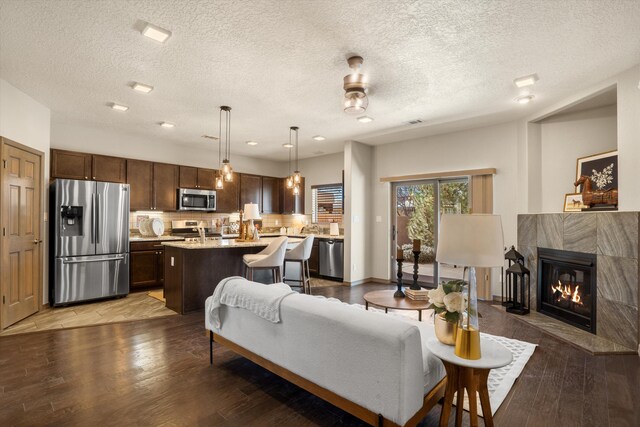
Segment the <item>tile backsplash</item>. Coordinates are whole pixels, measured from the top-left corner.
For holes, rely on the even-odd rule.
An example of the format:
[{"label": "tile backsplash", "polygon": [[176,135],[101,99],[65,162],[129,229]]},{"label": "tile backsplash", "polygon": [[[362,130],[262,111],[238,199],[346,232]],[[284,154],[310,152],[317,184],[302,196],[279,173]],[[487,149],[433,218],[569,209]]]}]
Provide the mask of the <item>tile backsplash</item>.
[{"label": "tile backsplash", "polygon": [[[229,218],[231,214],[213,213],[189,212],[165,212],[143,211],[130,212],[129,223],[130,230],[137,232],[139,225],[139,218],[158,218],[162,219],[165,229],[165,233],[170,233],[171,229],[171,221],[178,220],[208,220]],[[311,215],[292,215],[270,214],[262,214],[262,228],[270,228],[291,227],[301,229],[311,223]],[[328,225],[324,224],[319,228],[328,230]]]}]

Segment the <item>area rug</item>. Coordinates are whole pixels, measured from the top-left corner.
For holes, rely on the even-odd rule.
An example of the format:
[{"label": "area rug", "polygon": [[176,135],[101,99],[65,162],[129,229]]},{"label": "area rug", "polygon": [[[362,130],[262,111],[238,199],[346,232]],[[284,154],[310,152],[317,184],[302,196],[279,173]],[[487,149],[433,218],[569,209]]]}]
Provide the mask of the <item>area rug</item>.
[{"label": "area rug", "polygon": [[[490,340],[502,344],[512,352],[513,358],[512,363],[501,368],[491,370],[488,379],[488,389],[492,413],[493,415],[503,402],[510,390],[534,352],[537,345],[530,343],[500,336],[496,336],[484,333],[481,333],[481,339]],[[414,320],[418,320],[418,316],[417,311],[397,311],[389,311],[388,315],[410,318]],[[423,322],[433,324],[433,317],[430,309],[423,316]],[[469,411],[469,404],[467,394],[465,390],[464,406],[465,410]],[[478,396],[478,414],[483,417],[479,398]],[[370,311],[383,312],[385,311],[374,307],[369,307]],[[358,304],[353,305],[365,310],[365,306]],[[454,396],[454,406],[456,401]]]}]

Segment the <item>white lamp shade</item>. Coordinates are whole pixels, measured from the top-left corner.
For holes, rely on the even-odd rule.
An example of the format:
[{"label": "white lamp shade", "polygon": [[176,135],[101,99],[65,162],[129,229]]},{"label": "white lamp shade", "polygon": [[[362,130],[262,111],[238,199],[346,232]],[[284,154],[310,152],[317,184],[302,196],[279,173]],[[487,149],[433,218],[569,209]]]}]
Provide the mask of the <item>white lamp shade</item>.
[{"label": "white lamp shade", "polygon": [[469,267],[495,267],[502,266],[504,262],[503,233],[500,215],[466,214],[443,214],[440,223],[436,261],[444,263]]},{"label": "white lamp shade", "polygon": [[254,220],[261,219],[258,205],[253,203],[249,203],[244,205],[244,219],[247,220]]}]

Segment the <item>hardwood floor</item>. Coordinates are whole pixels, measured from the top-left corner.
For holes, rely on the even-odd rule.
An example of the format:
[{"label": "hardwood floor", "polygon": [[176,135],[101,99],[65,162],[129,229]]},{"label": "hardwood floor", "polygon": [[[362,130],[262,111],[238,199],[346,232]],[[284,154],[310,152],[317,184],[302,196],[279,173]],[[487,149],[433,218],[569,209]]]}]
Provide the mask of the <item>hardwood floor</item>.
[{"label": "hardwood floor", "polygon": [[[361,426],[358,420],[222,347],[216,345],[214,368],[208,365],[208,338],[205,333],[203,311],[187,315],[100,326],[0,337],[0,425],[142,425],[299,426]],[[501,312],[481,303],[481,328],[487,332],[528,341],[540,345],[495,416],[496,426],[638,426],[640,418],[640,359],[636,356],[590,356],[520,321],[514,321]],[[319,289],[315,293],[336,297],[348,302],[362,303],[362,295],[367,291],[392,287],[372,284],[353,287],[331,287]],[[436,426],[439,415],[439,406],[422,421],[421,426]]]}]

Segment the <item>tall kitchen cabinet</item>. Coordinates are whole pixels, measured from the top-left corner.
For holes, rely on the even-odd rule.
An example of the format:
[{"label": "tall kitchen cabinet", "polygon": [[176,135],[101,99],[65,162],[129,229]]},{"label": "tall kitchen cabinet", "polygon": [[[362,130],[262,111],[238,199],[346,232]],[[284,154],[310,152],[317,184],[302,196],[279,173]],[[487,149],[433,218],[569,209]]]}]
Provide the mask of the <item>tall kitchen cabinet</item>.
[{"label": "tall kitchen cabinet", "polygon": [[240,174],[233,172],[233,180],[230,182],[224,182],[223,189],[221,190],[216,190],[216,211],[222,213],[230,213],[239,211],[240,207]]},{"label": "tall kitchen cabinet", "polygon": [[179,183],[179,167],[175,165],[136,160],[127,160],[127,181],[130,185],[130,210],[152,210],[175,211],[177,202],[177,190]]},{"label": "tall kitchen cabinet", "polygon": [[51,149],[51,178],[105,181],[107,182],[126,183],[126,159],[117,157],[75,152],[63,150]]},{"label": "tall kitchen cabinet", "polygon": [[300,185],[300,192],[297,196],[293,194],[293,190],[286,187],[286,179],[282,180],[281,191],[281,202],[282,214],[304,214],[305,206],[305,180],[303,176]]}]

